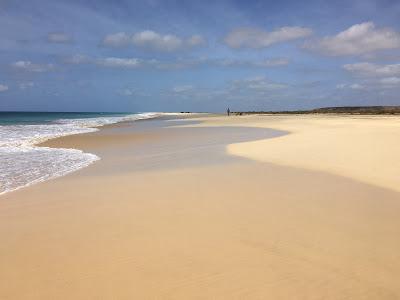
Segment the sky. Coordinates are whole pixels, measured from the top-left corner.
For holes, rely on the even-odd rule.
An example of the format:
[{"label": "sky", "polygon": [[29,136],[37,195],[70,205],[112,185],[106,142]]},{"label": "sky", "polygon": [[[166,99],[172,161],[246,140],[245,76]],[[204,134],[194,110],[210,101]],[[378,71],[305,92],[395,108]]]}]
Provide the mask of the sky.
[{"label": "sky", "polygon": [[400,105],[400,0],[338,0],[334,1],[298,0],[263,1],[249,0],[195,1],[143,0],[139,1],[117,0],[0,0],[0,111],[92,111],[115,112],[172,111],[198,111],[221,112],[229,107],[232,111],[279,110],[297,110],[331,106],[384,105]]}]

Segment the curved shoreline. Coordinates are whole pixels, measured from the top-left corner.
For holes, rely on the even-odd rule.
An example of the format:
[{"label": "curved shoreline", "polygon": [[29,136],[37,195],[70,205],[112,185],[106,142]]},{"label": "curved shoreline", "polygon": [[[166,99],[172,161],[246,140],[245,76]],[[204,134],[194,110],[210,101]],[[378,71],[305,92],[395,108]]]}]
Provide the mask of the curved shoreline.
[{"label": "curved shoreline", "polygon": [[329,173],[350,178],[356,180],[400,192],[400,181],[398,175],[400,168],[400,163],[397,157],[400,152],[400,143],[397,138],[400,134],[400,118],[392,117],[361,117],[337,116],[329,117],[325,116],[303,117],[294,118],[287,116],[271,118],[265,122],[264,127],[287,131],[291,133],[278,139],[241,143],[228,146],[227,151],[231,154],[259,161],[274,163],[278,165],[301,168]]},{"label": "curved shoreline", "polygon": [[[46,131],[44,135],[37,137],[36,135],[30,136],[22,136],[24,139],[7,142],[3,145],[3,151],[11,147],[13,151],[9,154],[3,153],[5,164],[10,163],[6,161],[12,159],[16,165],[22,164],[36,163],[35,168],[41,168],[40,162],[32,161],[25,161],[27,152],[37,155],[45,156],[43,159],[58,157],[65,161],[48,161],[53,169],[44,171],[40,175],[36,175],[36,170],[31,171],[26,167],[25,172],[29,172],[34,173],[31,178],[26,176],[19,182],[7,180],[7,176],[14,176],[21,179],[24,175],[15,172],[21,172],[17,169],[6,169],[2,175],[4,180],[4,186],[1,185],[0,196],[24,188],[34,185],[38,183],[53,179],[75,172],[92,164],[101,158],[93,153],[86,153],[80,149],[69,147],[68,149],[61,147],[51,147],[51,141],[64,138],[69,136],[82,135],[99,131],[102,127],[117,124],[123,122],[132,122],[149,119],[162,116],[164,113],[140,113],[131,115],[117,116],[104,116],[91,118],[77,119],[67,119],[66,123],[60,123],[48,124],[51,126],[67,126],[63,131],[51,133]],[[21,130],[28,129],[25,127],[30,125],[17,125],[10,125],[11,126],[20,126]],[[16,150],[21,150],[21,155],[19,156]],[[36,124],[31,126],[43,126],[43,124]],[[67,163],[72,164],[66,168]],[[21,169],[26,166],[21,165]],[[52,166],[58,164],[58,167]],[[10,174],[6,172],[14,172]],[[34,157],[35,161],[38,158]],[[34,167],[30,166],[31,170]]]},{"label": "curved shoreline", "polygon": [[[0,294],[7,299],[100,299],[104,298],[131,299],[190,299],[194,298],[243,299],[278,299],[309,298],[311,290],[314,298],[323,299],[327,294],[336,299],[392,299],[400,297],[400,288],[397,281],[400,275],[400,200],[397,192],[326,173],[286,167],[230,155],[226,151],[227,144],[257,139],[261,142],[277,133],[264,128],[243,128],[270,124],[262,117],[249,119],[216,117],[201,123],[157,120],[106,128],[83,136],[78,135],[59,139],[57,143],[92,151],[103,158],[97,163],[66,176],[5,195],[0,202],[0,234],[2,241],[0,248]],[[269,139],[271,143],[291,135]]]},{"label": "curved shoreline", "polygon": [[227,154],[249,159],[260,162],[272,163],[277,165],[304,169],[325,172],[400,192],[400,182],[398,178],[398,172],[400,165],[397,155],[400,151],[400,143],[398,139],[400,132],[400,117],[394,116],[313,115],[254,115],[236,116],[231,118],[219,117],[205,119],[202,124],[194,125],[198,127],[207,126],[242,126],[256,128],[262,128],[278,130],[287,133],[279,138],[231,144],[227,148]]}]

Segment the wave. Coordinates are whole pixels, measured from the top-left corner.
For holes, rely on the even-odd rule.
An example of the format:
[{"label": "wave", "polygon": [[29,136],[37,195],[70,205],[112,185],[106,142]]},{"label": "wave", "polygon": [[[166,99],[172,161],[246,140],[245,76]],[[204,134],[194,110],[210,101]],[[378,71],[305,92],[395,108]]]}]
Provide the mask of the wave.
[{"label": "wave", "polygon": [[104,116],[91,118],[59,119],[49,124],[19,125],[12,125],[0,126],[0,195],[12,191],[40,182],[65,175],[87,166],[100,159],[96,154],[86,153],[77,149],[71,149],[40,147],[36,145],[47,140],[70,135],[86,133],[97,131],[99,127],[106,125],[127,121],[133,121],[152,118],[162,115],[162,113],[141,113],[121,116]]}]

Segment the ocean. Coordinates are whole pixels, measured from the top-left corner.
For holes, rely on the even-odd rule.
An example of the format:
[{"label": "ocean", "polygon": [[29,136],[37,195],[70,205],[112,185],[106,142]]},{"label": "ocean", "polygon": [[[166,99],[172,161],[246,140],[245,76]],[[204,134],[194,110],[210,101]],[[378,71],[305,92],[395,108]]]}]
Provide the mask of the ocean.
[{"label": "ocean", "polygon": [[41,147],[36,146],[41,142],[58,137],[97,131],[97,127],[120,122],[152,118],[160,115],[160,113],[85,113],[44,112],[0,112],[0,195],[32,184],[61,176],[85,167],[100,159],[98,156],[75,149],[68,149]]}]

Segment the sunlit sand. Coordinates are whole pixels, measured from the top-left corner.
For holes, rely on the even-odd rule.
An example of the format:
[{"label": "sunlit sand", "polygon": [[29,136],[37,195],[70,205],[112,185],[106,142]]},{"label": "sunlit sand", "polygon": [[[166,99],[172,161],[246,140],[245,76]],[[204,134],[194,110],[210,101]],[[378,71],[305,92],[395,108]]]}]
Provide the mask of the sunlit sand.
[{"label": "sunlit sand", "polygon": [[216,116],[180,121],[145,121],[104,127],[99,132],[67,137],[47,142],[46,146],[73,147],[95,153],[101,160],[75,173],[0,196],[0,299],[396,299],[400,297],[400,199],[394,171],[398,165],[396,158],[399,148],[397,119],[375,118],[271,116],[227,117]]}]

